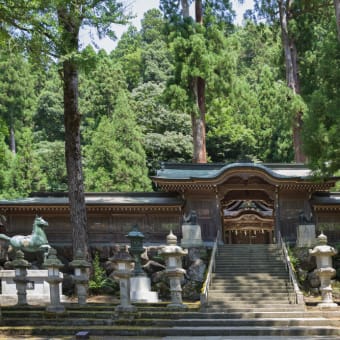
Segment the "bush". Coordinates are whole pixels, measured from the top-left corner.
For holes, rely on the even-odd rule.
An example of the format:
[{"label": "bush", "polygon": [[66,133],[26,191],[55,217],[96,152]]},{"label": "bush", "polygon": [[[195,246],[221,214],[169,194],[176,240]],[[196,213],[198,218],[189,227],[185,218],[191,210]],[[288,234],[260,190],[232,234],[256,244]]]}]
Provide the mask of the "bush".
[{"label": "bush", "polygon": [[92,294],[108,293],[114,294],[118,289],[118,283],[112,279],[106,276],[106,274],[105,270],[101,267],[98,253],[96,253],[95,256],[93,263],[93,274],[90,280],[89,281],[89,287]]}]

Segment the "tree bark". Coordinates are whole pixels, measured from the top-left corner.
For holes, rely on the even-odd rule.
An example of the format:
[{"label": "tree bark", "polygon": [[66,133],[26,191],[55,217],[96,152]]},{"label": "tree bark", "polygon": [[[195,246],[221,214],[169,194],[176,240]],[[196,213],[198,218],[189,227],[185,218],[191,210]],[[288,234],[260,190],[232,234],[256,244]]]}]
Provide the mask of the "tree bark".
[{"label": "tree bark", "polygon": [[182,10],[182,14],[184,19],[185,18],[189,17],[189,4],[188,0],[181,0]]},{"label": "tree bark", "polygon": [[[198,110],[198,114],[196,114],[196,117],[192,117],[193,125],[194,151],[193,163],[207,163],[206,146],[206,128],[205,117],[206,113],[205,102],[205,81],[202,77],[197,77],[194,83],[194,92],[197,104]],[[203,13],[202,0],[195,0],[195,18],[196,22],[203,26]]]},{"label": "tree bark", "polygon": [[80,114],[78,110],[78,76],[77,67],[71,62],[65,61],[63,65],[64,87],[64,106],[65,142],[65,147],[66,165],[68,177],[68,184],[70,211],[70,218],[73,232],[72,236],[73,255],[79,249],[83,250],[85,254],[89,254],[88,244],[87,221],[84,186],[83,182],[82,163],[80,140]]},{"label": "tree bark", "polygon": [[12,122],[11,121],[10,132],[10,149],[13,154],[16,154],[16,148],[15,133]]},{"label": "tree bark", "polygon": [[334,0],[335,13],[336,17],[337,33],[337,35],[339,43],[340,43],[340,0]]},{"label": "tree bark", "polygon": [[[292,1],[290,0],[283,0],[278,2],[279,6],[280,22],[281,28],[282,42],[284,49],[285,60],[286,70],[286,76],[287,86],[292,89],[294,95],[300,93],[299,79],[298,72],[298,65],[297,52],[294,40],[289,34],[288,23],[290,14],[289,12],[291,7]],[[293,119],[292,128],[293,139],[294,155],[294,161],[297,163],[304,163],[306,159],[302,149],[302,137],[301,139],[303,121],[302,120],[302,114],[304,114],[300,111],[295,114]]]},{"label": "tree bark", "polygon": [[[64,112],[65,138],[65,151],[66,165],[68,180],[68,185],[70,213],[70,220],[72,227],[72,241],[73,255],[75,255],[77,250],[81,249],[89,260],[91,258],[88,240],[87,219],[82,164],[80,136],[80,128],[81,116],[78,107],[78,70],[76,62],[71,55],[63,63],[63,74]],[[78,51],[80,23],[72,12],[70,14],[66,8],[60,8],[58,11],[59,22],[63,29],[64,39],[63,37],[64,46],[62,55],[68,55]]]},{"label": "tree bark", "polygon": [[193,163],[207,163],[206,150],[206,135],[205,112],[205,80],[200,77],[196,77],[194,81],[193,91],[196,99],[199,113],[193,112],[191,116],[192,122],[194,151],[193,154]]}]

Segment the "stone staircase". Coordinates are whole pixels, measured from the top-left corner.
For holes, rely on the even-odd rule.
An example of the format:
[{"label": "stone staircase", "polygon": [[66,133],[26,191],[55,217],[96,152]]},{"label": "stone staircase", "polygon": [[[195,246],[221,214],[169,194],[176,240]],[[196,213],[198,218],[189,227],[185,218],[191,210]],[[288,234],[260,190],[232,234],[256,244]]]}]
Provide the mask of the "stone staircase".
[{"label": "stone staircase", "polygon": [[216,268],[211,288],[209,294],[209,310],[234,311],[265,310],[269,312],[278,310],[293,310],[302,311],[305,306],[295,305],[295,296],[294,291],[290,283],[288,274],[279,253],[276,245],[269,245],[262,244],[258,245],[226,245],[220,246],[216,262]]},{"label": "stone staircase", "polygon": [[166,309],[167,302],[152,304],[138,304],[136,313],[115,313],[115,304],[89,304],[81,307],[73,303],[65,304],[66,311],[59,315],[46,312],[43,306],[3,307],[0,328],[0,336],[20,338],[41,336],[50,338],[60,336],[72,337],[80,331],[89,331],[90,338],[103,336],[119,339],[135,336],[147,338],[158,337],[202,337],[217,336],[228,337],[247,336],[260,339],[267,336],[276,337],[332,339],[340,339],[340,310],[320,310],[315,307],[307,307],[294,304],[294,298],[285,269],[275,246],[271,245],[226,245],[219,248],[216,271],[214,275],[207,308],[201,309],[198,303],[187,304],[188,311]]},{"label": "stone staircase", "polygon": [[65,313],[58,315],[47,313],[44,308],[28,306],[24,307],[3,307],[2,312],[2,322],[0,326],[0,338],[8,337],[16,339],[42,337],[46,338],[67,337],[74,339],[75,335],[80,332],[89,332],[90,338],[94,337],[98,338],[103,337],[124,339],[124,337],[144,337],[144,339],[155,337],[178,337],[178,339],[191,336],[198,337],[221,336],[225,337],[248,336],[262,338],[266,336],[277,337],[287,336],[295,339],[301,336],[310,338],[314,337],[332,339],[339,339],[340,335],[339,321],[340,317],[340,312],[314,311],[316,312],[276,311],[276,315],[264,311],[258,312],[203,312],[192,306],[186,311],[170,311],[162,304],[150,306],[140,305],[137,312],[117,315],[114,311],[114,305],[102,304],[90,304],[85,307],[80,307],[74,304],[66,305]]}]

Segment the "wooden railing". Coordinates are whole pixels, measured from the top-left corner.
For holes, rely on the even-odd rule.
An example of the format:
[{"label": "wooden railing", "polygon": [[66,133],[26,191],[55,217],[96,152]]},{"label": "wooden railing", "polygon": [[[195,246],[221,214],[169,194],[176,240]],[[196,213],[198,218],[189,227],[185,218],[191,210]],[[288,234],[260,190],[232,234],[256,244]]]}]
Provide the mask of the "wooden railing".
[{"label": "wooden railing", "polygon": [[290,281],[293,287],[295,295],[295,303],[298,304],[304,304],[304,298],[302,293],[299,287],[293,267],[284,241],[283,240],[280,232],[278,232],[277,237],[278,246],[281,248],[283,259],[286,265],[286,270],[288,271],[289,275]]},{"label": "wooden railing", "polygon": [[218,245],[220,233],[219,229],[218,231],[214,243],[211,255],[207,272],[205,281],[204,281],[201,292],[200,297],[201,307],[206,307],[208,304],[209,294],[209,290],[212,280],[213,272],[215,272],[216,261],[216,256],[218,253]]}]

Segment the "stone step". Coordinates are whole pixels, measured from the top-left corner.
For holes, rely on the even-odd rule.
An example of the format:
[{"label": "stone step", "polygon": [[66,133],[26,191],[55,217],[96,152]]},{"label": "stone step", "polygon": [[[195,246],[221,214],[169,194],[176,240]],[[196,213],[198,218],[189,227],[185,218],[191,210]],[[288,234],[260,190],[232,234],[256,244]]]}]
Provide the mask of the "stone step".
[{"label": "stone step", "polygon": [[275,261],[267,259],[255,262],[250,259],[243,259],[241,262],[240,259],[220,259],[216,260],[216,265],[226,265],[235,266],[239,265],[252,266],[256,266],[254,267],[267,265],[270,266],[275,266],[284,267],[284,263],[280,261]]},{"label": "stone step", "polygon": [[303,312],[304,309],[303,306],[292,304],[268,305],[264,306],[244,305],[240,306],[236,305],[237,306],[227,305],[222,305],[209,304],[206,308],[207,312],[211,313],[240,314],[244,315],[248,313],[256,313],[260,314],[262,313],[266,313],[270,315],[276,312],[284,313],[297,312]]},{"label": "stone step", "polygon": [[224,274],[227,276],[236,276],[254,274],[252,275],[259,274],[265,274],[275,276],[288,276],[288,274],[279,269],[270,269],[262,268],[264,269],[253,268],[245,269],[241,268],[237,268],[233,269],[229,267],[227,267],[223,269],[219,268],[216,268],[215,274]]},{"label": "stone step", "polygon": [[278,297],[282,298],[287,297],[288,294],[294,295],[294,291],[285,289],[273,291],[272,292],[268,290],[266,292],[265,290],[252,292],[251,293],[247,292],[248,291],[233,289],[235,290],[227,290],[223,288],[224,289],[211,289],[209,292],[209,296],[213,295],[223,297],[223,296],[232,297],[237,297],[250,296],[258,298],[265,297]]},{"label": "stone step", "polygon": [[[339,328],[331,326],[197,326],[193,327],[187,326],[159,327],[151,326],[147,327],[143,326],[94,326],[90,325],[85,328],[93,336],[128,336],[151,337],[180,336],[178,337],[191,336],[281,336],[318,336],[322,335],[335,336],[340,336],[340,332]],[[38,328],[26,327],[26,328],[19,326],[13,327],[1,326],[0,329],[1,334],[7,336],[16,336],[20,335],[19,338],[23,336],[48,336],[52,334],[58,334],[58,336],[68,336],[73,335],[80,331],[84,330],[84,326],[62,326],[60,327],[42,326]]]},{"label": "stone step", "polygon": [[[339,336],[340,332],[338,328],[330,326],[295,326],[291,327],[279,326],[260,326],[256,327],[252,326],[245,326],[241,327],[237,326],[224,326],[220,327],[216,326],[194,327],[156,327],[152,326],[148,327],[136,327],[103,326],[99,327],[89,326],[85,328],[93,337],[108,336],[112,337],[133,336],[144,337],[148,338],[155,337],[164,337],[173,336],[180,337],[225,336],[306,336]],[[14,336],[19,334],[21,337],[26,336],[50,336],[48,335],[68,336],[75,335],[77,332],[84,331],[84,327],[80,326],[76,327],[58,327],[43,326],[39,328],[34,328],[10,327],[2,326],[0,329],[1,334],[7,336]]]},{"label": "stone step", "polygon": [[214,297],[223,299],[242,298],[243,300],[250,299],[248,300],[259,299],[274,299],[272,300],[286,299],[287,297],[287,291],[283,292],[275,293],[261,293],[257,292],[245,293],[247,294],[240,292],[225,292],[213,290],[209,292],[209,297]]},{"label": "stone step", "polygon": [[271,266],[264,266],[266,265],[261,266],[241,265],[243,264],[235,265],[230,265],[226,264],[224,265],[216,266],[216,271],[220,270],[219,269],[231,271],[241,271],[245,272],[252,271],[260,271],[260,272],[264,271],[264,270],[269,272],[273,271],[275,272],[277,271],[286,273],[285,267]]},{"label": "stone step", "polygon": [[247,300],[239,299],[219,299],[213,296],[209,296],[209,305],[213,305],[215,307],[226,306],[224,307],[231,308],[235,308],[239,309],[240,308],[267,308],[267,307],[280,309],[282,307],[287,307],[287,305],[292,305],[292,304],[288,299],[288,298],[284,300],[275,300],[265,299],[259,302],[259,301],[251,299]]},{"label": "stone step", "polygon": [[213,278],[221,279],[225,279],[237,281],[246,280],[256,280],[269,281],[284,280],[288,280],[289,278],[288,274],[285,274],[281,272],[273,273],[262,271],[264,272],[254,272],[250,271],[245,273],[246,272],[237,272],[237,271],[233,273],[225,271],[221,271],[213,273]]},{"label": "stone step", "polygon": [[223,277],[214,275],[212,279],[212,283],[215,284],[220,284],[232,286],[238,286],[251,287],[264,286],[268,285],[273,287],[278,286],[285,286],[290,285],[290,283],[287,278],[283,278],[277,279],[269,278],[261,279],[257,278],[256,280],[249,280],[248,276],[234,278],[232,277]]},{"label": "stone step", "polygon": [[[154,325],[160,327],[189,326],[193,327],[202,326],[207,326],[211,327],[220,326],[282,326],[315,326],[335,326],[338,322],[338,320],[331,320],[323,318],[274,318],[270,318],[226,319],[206,319],[198,318],[200,319],[191,318],[175,320],[168,319],[148,318],[141,318],[133,320],[120,320],[114,321],[110,319],[99,320],[95,319],[87,318],[72,320],[62,320],[58,319],[42,320],[30,320],[30,326],[60,326],[67,325],[76,327],[89,325],[94,326],[106,326],[115,325],[120,326],[124,325],[135,326],[149,326]],[[12,327],[26,325],[25,320],[13,319],[6,319],[6,326],[14,326]]]},{"label": "stone step", "polygon": [[[254,326],[258,327],[261,326],[282,326],[286,327],[299,326],[337,326],[339,321],[337,320],[331,320],[323,318],[311,318],[268,318],[240,319],[195,319],[191,318],[187,319],[172,320],[156,319],[152,320],[155,325],[165,327],[170,327],[174,326],[174,321],[177,327],[189,326],[194,327],[202,327],[207,326],[212,327],[231,326],[235,327]],[[151,320],[147,319],[139,319],[135,322],[129,323],[132,325],[146,325]]]}]

